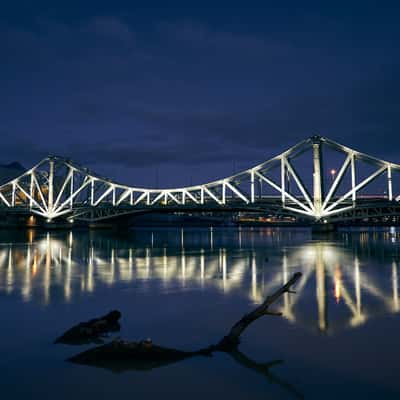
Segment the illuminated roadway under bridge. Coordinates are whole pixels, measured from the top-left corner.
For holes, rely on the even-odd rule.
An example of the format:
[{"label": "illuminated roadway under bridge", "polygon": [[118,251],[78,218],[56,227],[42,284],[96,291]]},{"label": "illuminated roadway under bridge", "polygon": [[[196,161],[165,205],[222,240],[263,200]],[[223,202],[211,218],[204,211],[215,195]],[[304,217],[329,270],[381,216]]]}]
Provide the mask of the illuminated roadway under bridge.
[{"label": "illuminated roadway under bridge", "polygon": [[[193,186],[168,189],[153,189],[123,185],[102,177],[65,158],[54,156],[47,157],[18,177],[0,186],[0,210],[7,214],[30,213],[38,215],[49,221],[66,219],[70,220],[95,221],[105,220],[128,214],[155,212],[253,211],[267,215],[300,217],[311,222],[342,222],[348,220],[400,216],[400,165],[373,157],[319,136],[312,136],[273,158],[251,168],[228,177],[204,184]],[[325,167],[325,151],[333,152],[338,168],[329,170]],[[379,192],[374,193],[376,181],[384,179],[384,189]],[[364,194],[369,188],[372,193]]]}]

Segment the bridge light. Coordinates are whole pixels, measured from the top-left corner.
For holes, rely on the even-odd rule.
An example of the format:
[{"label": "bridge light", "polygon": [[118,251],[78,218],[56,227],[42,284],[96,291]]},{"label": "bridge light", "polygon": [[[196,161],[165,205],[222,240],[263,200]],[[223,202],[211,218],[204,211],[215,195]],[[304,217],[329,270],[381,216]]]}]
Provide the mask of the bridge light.
[{"label": "bridge light", "polygon": [[74,221],[74,219],[73,218],[69,218],[68,221],[69,223],[73,223]]},{"label": "bridge light", "polygon": [[334,179],[337,172],[336,169],[331,169],[330,172],[332,179],[333,180]]}]

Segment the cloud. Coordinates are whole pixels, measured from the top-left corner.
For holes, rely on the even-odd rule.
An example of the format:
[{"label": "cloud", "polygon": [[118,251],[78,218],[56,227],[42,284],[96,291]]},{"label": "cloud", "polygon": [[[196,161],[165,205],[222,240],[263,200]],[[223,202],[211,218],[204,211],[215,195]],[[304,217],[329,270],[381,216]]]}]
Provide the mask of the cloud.
[{"label": "cloud", "polygon": [[[383,158],[400,159],[398,132],[400,127],[399,106],[400,80],[396,67],[400,62],[391,57],[374,60],[369,48],[356,60],[339,46],[322,48],[320,39],[307,48],[267,32],[255,33],[212,28],[208,25],[186,21],[175,23],[159,21],[142,29],[127,19],[95,16],[72,24],[39,19],[33,27],[2,26],[0,34],[0,53],[6,62],[0,66],[2,116],[0,124],[6,156],[24,162],[27,157],[35,161],[48,153],[56,153],[76,159],[83,164],[98,166],[119,166],[132,169],[159,165],[192,168],[236,161],[250,166],[273,156],[308,136],[320,134]],[[391,63],[393,68],[383,70],[382,65]]]},{"label": "cloud", "polygon": [[105,37],[112,38],[126,42],[131,42],[135,40],[135,34],[131,27],[120,19],[115,17],[95,17],[92,19],[85,25],[81,28],[83,32],[93,32],[97,34]]}]

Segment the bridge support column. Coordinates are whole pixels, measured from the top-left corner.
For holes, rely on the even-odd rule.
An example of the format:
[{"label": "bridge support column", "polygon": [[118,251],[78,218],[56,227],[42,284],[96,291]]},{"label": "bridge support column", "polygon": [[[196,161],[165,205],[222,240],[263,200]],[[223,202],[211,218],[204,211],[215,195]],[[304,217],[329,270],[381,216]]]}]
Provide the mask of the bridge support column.
[{"label": "bridge support column", "polygon": [[30,209],[32,209],[34,192],[33,187],[34,182],[33,181],[33,172],[31,172],[30,179],[30,191],[29,195],[30,193],[29,205]]},{"label": "bridge support column", "polygon": [[322,223],[318,222],[316,223],[311,225],[312,234],[327,234],[332,233],[337,231],[337,225],[333,223]]},{"label": "bridge support column", "polygon": [[12,184],[12,193],[11,206],[14,207],[15,205],[15,201],[16,197],[15,195],[16,189],[16,185],[14,181]]},{"label": "bridge support column", "polygon": [[285,207],[285,171],[286,167],[285,163],[285,159],[283,156],[281,159],[281,196],[282,206]]},{"label": "bridge support column", "polygon": [[391,201],[393,200],[392,189],[392,179],[391,166],[389,165],[387,169],[388,185],[388,200]]},{"label": "bridge support column", "polygon": [[356,186],[356,179],[355,164],[355,160],[354,153],[352,153],[351,156],[351,179],[353,194],[352,192],[352,197],[353,207],[355,207],[356,203],[356,191],[354,190]]},{"label": "bridge support column", "polygon": [[313,137],[313,199],[314,211],[316,220],[320,219],[322,211],[323,197],[323,173],[322,175],[323,168],[321,146],[321,142],[320,137],[316,136],[317,137]]},{"label": "bridge support column", "polygon": [[255,197],[255,192],[254,183],[255,185],[254,178],[254,172],[252,169],[251,174],[251,203],[254,203]]},{"label": "bridge support column", "polygon": [[49,219],[51,219],[51,215],[53,211],[54,195],[54,160],[50,158],[49,165],[49,170],[48,189],[48,211],[50,215]]}]

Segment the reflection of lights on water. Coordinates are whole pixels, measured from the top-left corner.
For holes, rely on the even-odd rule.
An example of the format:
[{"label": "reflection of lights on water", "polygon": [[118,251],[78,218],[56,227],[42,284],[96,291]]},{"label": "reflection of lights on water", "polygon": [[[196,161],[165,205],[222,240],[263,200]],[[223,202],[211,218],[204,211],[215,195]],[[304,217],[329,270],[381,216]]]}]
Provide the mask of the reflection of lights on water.
[{"label": "reflection of lights on water", "polygon": [[34,226],[36,223],[36,218],[32,215],[28,218],[27,225],[30,226]]},{"label": "reflection of lights on water", "polygon": [[[92,239],[85,254],[81,253],[81,239],[72,244],[72,232],[68,233],[66,243],[49,234],[44,238],[26,247],[26,251],[21,251],[21,247],[15,246],[0,247],[0,283],[7,283],[2,289],[9,292],[16,288],[24,300],[29,301],[37,291],[36,285],[41,286],[44,300],[50,302],[50,287],[63,286],[64,300],[69,301],[74,291],[90,292],[95,290],[100,282],[110,284],[120,282],[145,281],[151,278],[162,280],[164,288],[179,281],[185,286],[186,282],[200,285],[213,285],[226,293],[234,289],[245,290],[251,300],[259,304],[265,295],[273,291],[289,278],[295,267],[303,272],[303,277],[296,287],[297,295],[285,294],[277,305],[283,312],[285,318],[293,322],[302,320],[298,307],[301,302],[303,286],[309,292],[311,279],[316,289],[314,300],[318,310],[314,314],[314,320],[322,331],[332,328],[328,321],[329,313],[326,293],[329,287],[333,287],[335,301],[349,313],[348,326],[358,326],[368,319],[368,310],[362,309],[361,294],[365,303],[371,297],[381,301],[386,311],[400,311],[398,288],[397,263],[392,264],[390,289],[383,289],[364,269],[360,269],[358,258],[353,253],[350,257],[341,248],[328,243],[312,242],[297,248],[289,248],[283,251],[282,260],[282,269],[277,270],[264,269],[264,262],[260,260],[258,251],[242,249],[239,257],[228,247],[220,247],[217,253],[202,248],[195,252],[186,250],[168,254],[166,247],[152,249],[148,246],[143,255],[143,249],[123,249],[108,243],[107,252],[102,251],[107,247],[96,248],[95,243]],[[79,257],[74,264],[77,268],[73,268],[72,251]],[[82,265],[82,259],[87,260],[87,266]],[[212,237],[213,229],[206,233]],[[346,285],[350,280],[354,285]],[[178,236],[178,248],[181,243]],[[34,279],[39,273],[39,278]]]},{"label": "reflection of lights on water", "polygon": [[186,262],[185,251],[186,250],[182,249],[181,256],[181,278],[183,287],[185,285],[186,273]]},{"label": "reflection of lights on water", "polygon": [[34,231],[33,229],[29,229],[28,232],[28,243],[31,244],[33,243],[34,235]]},{"label": "reflection of lights on water", "polygon": [[14,277],[13,265],[12,258],[12,248],[10,245],[8,252],[8,263],[7,267],[6,288],[7,293],[9,293],[13,291]]},{"label": "reflection of lights on water", "polygon": [[252,253],[251,260],[251,280],[252,284],[251,295],[252,299],[254,302],[258,302],[259,300],[257,294],[257,273],[256,258],[254,253]]},{"label": "reflection of lights on water", "polygon": [[391,242],[394,243],[396,242],[396,228],[394,227],[390,227]]},{"label": "reflection of lights on water", "polygon": [[398,279],[397,266],[396,262],[392,262],[392,281],[393,301],[393,309],[395,312],[400,311],[399,297],[398,292]]},{"label": "reflection of lights on water", "polygon": [[202,286],[204,286],[205,268],[205,261],[204,250],[202,247],[200,254],[201,254],[200,259],[200,273]]},{"label": "reflection of lights on water", "polygon": [[37,249],[34,249],[34,255],[33,259],[32,272],[33,276],[35,276],[37,272],[38,266],[38,254]]},{"label": "reflection of lights on water", "polygon": [[69,247],[72,247],[73,245],[73,235],[72,231],[70,231],[68,237],[68,243]]},{"label": "reflection of lights on water", "polygon": [[341,293],[342,277],[342,274],[340,269],[340,265],[336,265],[334,273],[334,295],[337,305],[340,301]]}]

